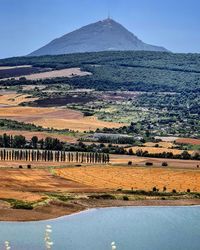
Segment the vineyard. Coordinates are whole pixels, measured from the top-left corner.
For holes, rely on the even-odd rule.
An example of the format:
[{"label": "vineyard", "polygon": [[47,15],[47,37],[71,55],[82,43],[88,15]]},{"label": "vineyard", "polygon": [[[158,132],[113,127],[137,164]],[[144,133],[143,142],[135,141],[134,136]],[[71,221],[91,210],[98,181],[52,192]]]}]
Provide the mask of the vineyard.
[{"label": "vineyard", "polygon": [[79,152],[54,151],[50,150],[39,150],[17,149],[0,149],[0,161],[17,161],[38,162],[56,162],[87,163],[108,163],[109,161],[109,155],[107,154],[101,153]]}]

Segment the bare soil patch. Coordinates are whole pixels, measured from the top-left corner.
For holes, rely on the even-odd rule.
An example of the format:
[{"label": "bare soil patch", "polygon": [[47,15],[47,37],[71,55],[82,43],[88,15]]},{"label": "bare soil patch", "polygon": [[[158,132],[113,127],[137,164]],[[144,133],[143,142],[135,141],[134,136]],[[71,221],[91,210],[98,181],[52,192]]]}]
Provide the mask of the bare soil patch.
[{"label": "bare soil patch", "polygon": [[176,143],[179,144],[187,144],[196,145],[200,145],[200,139],[185,138],[178,138],[180,139],[176,139]]},{"label": "bare soil patch", "polygon": [[[77,76],[84,76],[91,75],[91,73],[89,72],[81,71],[80,68],[71,68],[59,70],[54,70],[45,72],[30,74],[30,72],[27,74],[22,72],[27,68],[23,68],[23,70],[21,69],[16,69],[21,72],[20,74],[20,76],[18,72],[18,76],[20,77],[15,77],[16,80],[19,80],[19,78],[24,77],[28,80],[32,80],[47,79],[62,77],[69,77],[69,78]],[[0,80],[7,80],[11,77],[14,77],[14,75],[10,76],[10,72],[8,78],[4,78]]]},{"label": "bare soil patch", "polygon": [[55,97],[43,99],[37,100],[32,103],[31,106],[48,107],[64,106],[68,104],[75,103],[83,104],[83,105],[89,102],[94,100],[95,99],[94,97],[84,96],[71,96],[67,95],[63,97]]}]

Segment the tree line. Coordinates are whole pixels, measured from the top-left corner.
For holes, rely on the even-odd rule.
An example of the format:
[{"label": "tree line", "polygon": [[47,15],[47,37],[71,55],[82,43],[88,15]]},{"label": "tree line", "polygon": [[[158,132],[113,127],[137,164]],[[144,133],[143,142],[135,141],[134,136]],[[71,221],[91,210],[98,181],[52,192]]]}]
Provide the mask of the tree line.
[{"label": "tree line", "polygon": [[17,135],[13,136],[11,135],[7,135],[6,133],[2,135],[0,135],[0,147],[7,148],[18,148],[37,149],[56,150],[63,150],[64,148],[64,143],[59,140],[60,139],[55,138],[47,137],[44,139],[39,140],[37,136],[33,136],[30,140],[27,140],[25,136],[21,135]]},{"label": "tree line", "polygon": [[109,154],[102,153],[78,152],[76,152],[56,151],[48,150],[40,150],[18,149],[0,149],[0,160],[3,161],[17,161],[38,162],[59,162],[80,163],[94,163],[105,164],[110,162]]},{"label": "tree line", "polygon": [[200,160],[200,154],[197,152],[193,154],[192,155],[187,152],[189,151],[184,151],[180,154],[176,154],[175,156],[172,152],[153,153],[149,153],[148,151],[138,150],[137,150],[135,154],[132,149],[129,149],[129,154],[131,155],[135,155],[139,157],[146,157],[159,158],[176,159],[193,160]]}]

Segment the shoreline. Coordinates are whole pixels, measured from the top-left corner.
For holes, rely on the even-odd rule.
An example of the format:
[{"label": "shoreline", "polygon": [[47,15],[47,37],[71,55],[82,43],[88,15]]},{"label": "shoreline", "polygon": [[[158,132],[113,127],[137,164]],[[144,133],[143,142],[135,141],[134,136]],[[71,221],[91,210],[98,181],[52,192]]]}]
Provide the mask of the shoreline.
[{"label": "shoreline", "polygon": [[200,199],[190,199],[168,200],[136,200],[132,201],[114,200],[86,200],[77,200],[68,204],[60,203],[56,203],[44,206],[34,208],[33,210],[16,209],[8,208],[0,208],[0,222],[30,222],[49,221],[61,218],[67,216],[74,216],[83,213],[88,212],[95,209],[103,209],[125,207],[123,208],[130,207],[187,207],[200,206]]}]

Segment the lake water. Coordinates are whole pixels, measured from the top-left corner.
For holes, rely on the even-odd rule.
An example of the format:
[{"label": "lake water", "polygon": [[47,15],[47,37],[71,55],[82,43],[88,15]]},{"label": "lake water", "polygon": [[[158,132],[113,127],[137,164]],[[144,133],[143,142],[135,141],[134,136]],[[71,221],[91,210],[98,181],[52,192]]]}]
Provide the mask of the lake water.
[{"label": "lake water", "polygon": [[200,207],[195,207],[143,207],[96,209],[70,216],[66,216],[53,220],[38,222],[15,223],[7,222],[0,222],[0,249],[4,249],[4,241],[7,240],[11,241],[12,250],[41,250],[45,249],[43,240],[45,228],[47,224],[51,225],[53,230],[52,234],[52,238],[54,245],[51,249],[58,250],[107,250],[111,249],[110,244],[112,241],[116,241],[117,250],[200,250]]}]

